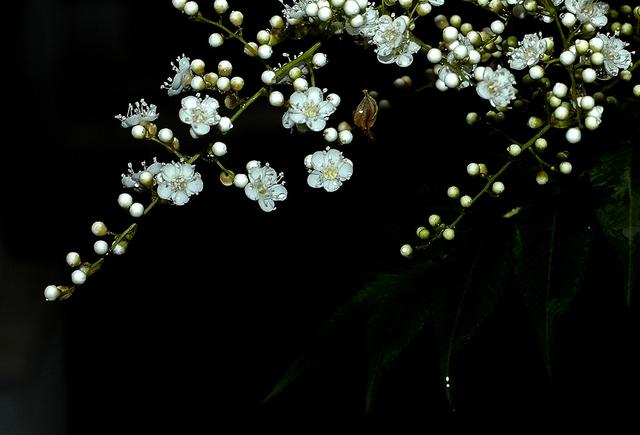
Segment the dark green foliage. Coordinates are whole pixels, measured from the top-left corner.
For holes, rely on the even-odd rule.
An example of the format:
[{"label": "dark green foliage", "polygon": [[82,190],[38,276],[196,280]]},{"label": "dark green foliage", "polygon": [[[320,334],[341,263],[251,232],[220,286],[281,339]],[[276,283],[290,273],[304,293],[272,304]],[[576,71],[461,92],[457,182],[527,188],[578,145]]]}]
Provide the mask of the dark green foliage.
[{"label": "dark green foliage", "polygon": [[551,376],[553,348],[553,340],[562,316],[570,307],[583,283],[593,240],[593,229],[585,212],[570,205],[543,207],[522,217],[518,223],[515,232],[514,256],[515,260],[515,283],[539,335],[547,371]]},{"label": "dark green foliage", "polygon": [[437,342],[442,380],[449,403],[453,402],[452,391],[456,384],[456,366],[464,349],[484,323],[498,308],[506,292],[515,291],[540,339],[542,359],[550,376],[552,371],[554,356],[554,339],[562,328],[563,317],[571,308],[584,284],[595,237],[601,233],[624,265],[625,300],[630,306],[632,290],[637,282],[636,268],[640,261],[640,189],[638,152],[627,145],[603,155],[588,180],[557,181],[543,190],[539,189],[518,206],[520,213],[508,219],[491,216],[482,220],[471,218],[464,222],[471,228],[457,241],[447,243],[445,256],[414,264],[404,272],[382,274],[340,309],[320,330],[313,345],[295,361],[267,398],[277,395],[307,371],[352,343],[365,340],[368,360],[368,378],[366,396],[366,410],[371,411],[380,384],[404,350],[416,341],[422,345],[421,331],[428,328]]},{"label": "dark green foliage", "polygon": [[358,337],[366,333],[368,340],[368,349],[371,359],[367,397],[367,409],[372,402],[379,380],[402,351],[422,328],[426,311],[424,292],[420,285],[426,273],[432,267],[432,262],[423,262],[416,265],[407,272],[400,274],[384,274],[368,285],[335,313],[318,332],[314,344],[295,360],[280,381],[264,400],[268,401],[281,392],[304,373],[339,351]]},{"label": "dark green foliage", "polygon": [[429,283],[425,275],[433,263],[419,265],[406,275],[389,275],[383,276],[373,285],[374,291],[379,297],[368,321],[366,337],[369,365],[366,399],[366,410],[370,412],[380,381],[399,356],[413,341],[424,326],[429,312]]},{"label": "dark green foliage", "polygon": [[504,227],[488,228],[484,237],[477,241],[470,250],[474,253],[466,263],[460,262],[458,268],[460,273],[452,277],[452,285],[438,288],[434,293],[434,304],[431,318],[431,322],[439,347],[442,376],[448,400],[452,405],[452,393],[448,385],[456,374],[452,372],[456,361],[465,344],[469,342],[484,322],[496,308],[503,294],[513,263],[511,252],[512,238],[512,225],[506,222],[500,222]]},{"label": "dark green foliage", "polygon": [[597,196],[597,202],[595,208],[596,217],[603,233],[617,255],[624,269],[625,288],[624,295],[627,306],[631,307],[632,297],[632,290],[637,286],[637,270],[640,258],[640,153],[635,145],[628,143],[623,146],[603,154],[598,163],[590,172],[592,183]]}]

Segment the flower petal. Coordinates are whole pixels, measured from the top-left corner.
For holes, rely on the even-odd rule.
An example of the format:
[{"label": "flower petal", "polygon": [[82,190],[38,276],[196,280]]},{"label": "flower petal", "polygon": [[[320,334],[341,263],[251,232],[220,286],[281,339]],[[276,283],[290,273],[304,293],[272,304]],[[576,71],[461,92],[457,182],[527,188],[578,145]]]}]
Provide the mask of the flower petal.
[{"label": "flower petal", "polygon": [[326,158],[325,152],[321,151],[317,151],[312,155],[311,160],[311,164],[313,169],[321,171],[324,167],[325,166]]},{"label": "flower petal", "polygon": [[482,98],[486,99],[490,99],[491,96],[489,90],[489,86],[487,82],[483,81],[479,83],[478,84],[476,88],[477,94]]},{"label": "flower petal", "polygon": [[280,184],[279,184],[272,186],[269,190],[269,192],[273,200],[278,201],[283,201],[287,199],[288,193],[286,187]]},{"label": "flower petal", "polygon": [[335,179],[331,179],[333,180],[326,180],[323,185],[324,189],[328,192],[333,192],[338,190],[342,184],[339,180]]},{"label": "flower petal", "polygon": [[509,60],[509,64],[512,69],[517,70],[522,70],[528,65],[525,61],[521,56],[517,55],[514,53]]},{"label": "flower petal", "polygon": [[319,104],[318,109],[319,116],[326,117],[330,116],[332,114],[336,111],[336,106],[329,101],[324,101]]},{"label": "flower petal", "polygon": [[210,126],[206,124],[198,123],[193,123],[192,126],[193,131],[199,136],[203,136],[209,133],[210,131]]},{"label": "flower petal", "polygon": [[319,188],[323,186],[324,181],[324,177],[323,177],[321,172],[317,171],[314,171],[308,175],[307,180],[308,185],[313,188]]},{"label": "flower petal", "polygon": [[300,92],[294,92],[291,96],[289,101],[291,106],[298,108],[301,108],[305,103],[307,99],[306,95],[304,93]]},{"label": "flower petal", "polygon": [[180,206],[186,204],[189,200],[189,196],[183,191],[178,191],[173,194],[172,199],[173,203],[176,205]]},{"label": "flower petal", "polygon": [[490,67],[485,67],[484,71],[483,72],[483,80],[486,81],[487,81],[492,79],[494,75],[494,72],[492,68]]},{"label": "flower petal", "polygon": [[309,118],[306,120],[306,124],[309,128],[310,130],[318,132],[324,129],[326,125],[326,121],[324,118],[318,117],[312,117],[314,118]]},{"label": "flower petal", "polygon": [[137,114],[136,114],[126,118],[123,122],[123,126],[126,125],[126,127],[132,127],[140,124],[141,120],[141,116]]},{"label": "flower petal", "polygon": [[172,164],[167,164],[163,167],[162,174],[165,180],[169,181],[174,179],[179,173],[178,166],[174,163],[170,163]]},{"label": "flower petal", "polygon": [[338,168],[338,173],[341,179],[342,180],[346,180],[350,179],[353,173],[353,163],[348,159],[344,159],[343,161]]},{"label": "flower petal", "polygon": [[326,153],[326,160],[327,160],[329,164],[334,166],[341,161],[342,157],[342,153],[339,150],[335,149],[328,149]]},{"label": "flower petal", "polygon": [[122,178],[122,183],[123,187],[128,188],[134,188],[136,185],[136,183],[132,178],[127,176]]},{"label": "flower petal", "polygon": [[179,69],[182,72],[191,70],[190,69],[191,63],[190,58],[184,56],[180,58],[178,65]]},{"label": "flower petal", "polygon": [[169,183],[165,182],[160,184],[159,184],[157,188],[157,193],[159,197],[166,200],[170,199],[173,193],[173,191],[171,188]]},{"label": "flower petal", "polygon": [[179,113],[179,117],[182,122],[186,124],[191,124],[193,120],[191,111],[186,109],[180,109]]},{"label": "flower petal", "polygon": [[184,178],[188,180],[194,177],[195,171],[195,167],[192,165],[188,163],[184,163],[180,165],[180,172]]},{"label": "flower petal", "polygon": [[196,109],[200,103],[200,101],[197,97],[193,96],[187,96],[182,99],[181,103],[183,108],[189,110]]},{"label": "flower petal", "polygon": [[277,172],[272,168],[270,166],[266,166],[260,169],[262,173],[261,178],[266,187],[276,184],[278,176]]},{"label": "flower petal", "polygon": [[303,114],[299,112],[289,112],[289,118],[293,123],[297,124],[301,124],[306,122],[307,121],[307,117]]},{"label": "flower petal", "polygon": [[401,67],[407,67],[411,65],[413,61],[413,56],[410,54],[404,53],[400,55],[395,59],[396,64]]},{"label": "flower petal", "polygon": [[261,209],[266,212],[270,212],[274,210],[275,208],[275,204],[273,200],[271,199],[259,199],[258,202]]},{"label": "flower petal", "polygon": [[262,176],[262,169],[259,165],[258,167],[254,167],[249,170],[248,172],[248,176],[251,183],[254,183],[259,180]]},{"label": "flower petal", "polygon": [[182,86],[183,76],[181,73],[177,73],[174,77],[171,84],[171,88],[170,91],[174,91],[175,94],[179,93],[182,89],[183,85]]},{"label": "flower petal", "polygon": [[397,18],[393,21],[393,27],[399,32],[397,33],[403,34],[405,31],[407,26],[407,22],[402,16]]},{"label": "flower petal", "polygon": [[201,105],[201,106],[205,111],[210,112],[214,112],[219,108],[219,104],[217,100],[214,98],[207,96],[203,101]]},{"label": "flower petal", "polygon": [[193,193],[191,194],[196,194],[200,193],[203,189],[203,183],[202,179],[199,177],[188,182],[187,187],[188,192]]},{"label": "flower petal", "polygon": [[295,124],[295,123],[291,118],[289,112],[285,112],[283,115],[282,120],[283,127],[288,129],[293,127]]},{"label": "flower petal", "polygon": [[156,175],[162,170],[163,166],[163,164],[159,162],[156,162],[145,169],[153,175],[155,176]]},{"label": "flower petal", "polygon": [[391,63],[395,62],[395,54],[391,53],[385,51],[379,50],[377,54],[377,60],[383,64],[391,64]]},{"label": "flower petal", "polygon": [[256,187],[253,183],[250,183],[246,185],[244,190],[247,197],[252,200],[255,201],[259,199],[260,195]]},{"label": "flower petal", "polygon": [[307,91],[307,102],[311,104],[316,106],[320,104],[323,100],[323,94],[321,89],[317,87],[310,87]]}]

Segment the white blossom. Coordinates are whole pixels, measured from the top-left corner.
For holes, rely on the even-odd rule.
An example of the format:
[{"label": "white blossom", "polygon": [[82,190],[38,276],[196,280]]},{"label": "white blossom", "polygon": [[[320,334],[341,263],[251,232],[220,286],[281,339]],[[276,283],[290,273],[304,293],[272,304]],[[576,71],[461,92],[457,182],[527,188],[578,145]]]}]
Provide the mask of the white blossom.
[{"label": "white blossom", "polygon": [[153,104],[148,105],[143,98],[141,100],[133,104],[129,104],[127,113],[124,116],[119,114],[114,117],[119,120],[120,120],[123,128],[130,128],[139,125],[143,125],[147,123],[155,121],[159,115],[157,112],[157,106]]},{"label": "white blossom", "polygon": [[515,98],[515,89],[513,86],[516,82],[515,78],[509,70],[499,66],[495,72],[492,68],[486,67],[483,74],[483,79],[477,85],[476,90],[479,96],[490,101],[494,107],[504,107],[508,106],[511,100]]},{"label": "white blossom", "polygon": [[180,94],[183,90],[188,89],[193,78],[193,74],[191,68],[191,60],[183,54],[182,56],[176,59],[177,65],[173,63],[171,64],[172,68],[175,72],[175,76],[172,78],[168,78],[161,87],[161,89],[168,89],[168,96],[174,96]]},{"label": "white blossom", "polygon": [[606,15],[609,10],[608,4],[594,0],[565,0],[565,6],[568,11],[574,14],[578,20],[585,24],[588,23],[597,28],[604,27],[607,23],[608,19]]},{"label": "white blossom", "polygon": [[288,192],[284,185],[282,173],[278,174],[274,169],[270,167],[268,163],[264,166],[261,166],[258,161],[258,165],[251,168],[248,172],[249,183],[245,186],[244,190],[247,197],[252,200],[257,201],[261,209],[266,212],[270,212],[276,209],[275,201],[284,201],[287,197]]},{"label": "white blossom", "polygon": [[628,69],[632,62],[631,53],[627,50],[625,48],[628,44],[616,37],[599,33],[595,35],[603,41],[603,46],[601,52],[603,56],[604,60],[603,64],[607,74],[610,76],[617,76],[620,69],[623,70]]},{"label": "white blossom", "polygon": [[519,43],[518,47],[511,52],[509,59],[509,64],[512,69],[517,70],[522,70],[537,64],[547,49],[547,41],[541,37],[542,34],[526,34]]},{"label": "white blossom", "polygon": [[140,180],[141,175],[143,172],[147,172],[151,175],[155,182],[155,176],[162,170],[163,164],[158,162],[154,157],[153,163],[148,167],[145,162],[141,162],[142,169],[138,171],[134,171],[132,163],[128,163],[128,170],[126,174],[122,174],[122,183],[123,187],[133,189],[137,191],[144,191],[145,187],[141,185]]},{"label": "white blossom", "polygon": [[364,22],[361,26],[357,27],[353,27],[348,19],[345,24],[345,29],[347,33],[353,36],[361,36],[365,37],[370,38],[374,36],[376,32],[379,15],[378,10],[373,7],[369,7],[362,15]]},{"label": "white blossom", "polygon": [[429,0],[429,3],[434,6],[440,6],[444,5],[445,0]]},{"label": "white blossom", "polygon": [[183,162],[173,162],[162,165],[162,169],[155,177],[157,185],[157,193],[160,198],[171,201],[175,205],[181,206],[187,203],[192,195],[197,195],[203,190],[203,184],[200,173],[195,172],[195,166],[189,163]]},{"label": "white blossom", "polygon": [[293,4],[289,5],[285,4],[283,0],[280,0],[284,7],[284,10],[282,11],[283,15],[289,24],[296,24],[302,20],[307,17],[306,8],[309,3],[315,3],[315,0],[293,0]]},{"label": "white blossom", "polygon": [[308,156],[306,160],[309,165],[309,174],[307,180],[308,185],[313,188],[323,188],[328,192],[333,192],[337,190],[342,186],[343,182],[350,179],[353,173],[353,164],[351,160],[343,156],[341,152],[335,149],[327,148],[326,151],[318,151],[313,154]]},{"label": "white blossom", "polygon": [[376,46],[377,59],[384,64],[396,63],[398,66],[407,67],[413,62],[413,55],[419,51],[420,47],[418,44],[411,40],[411,35],[407,28],[409,18],[404,15],[394,19],[387,15],[383,15],[378,19],[375,33],[373,37],[373,42]]},{"label": "white blossom", "polygon": [[330,115],[335,112],[336,108],[331,101],[324,100],[323,93],[321,89],[317,87],[312,87],[303,92],[294,92],[291,96],[289,100],[290,105],[286,113],[283,116],[282,121],[284,128],[291,128],[297,125],[306,125],[311,131],[319,131],[323,130]]},{"label": "white blossom", "polygon": [[193,135],[198,136],[206,135],[210,130],[211,126],[215,126],[219,123],[221,118],[217,111],[219,107],[218,100],[207,95],[204,99],[200,98],[200,93],[195,96],[189,96],[182,99],[182,107],[179,112],[179,117],[182,122],[191,126],[191,131]]}]

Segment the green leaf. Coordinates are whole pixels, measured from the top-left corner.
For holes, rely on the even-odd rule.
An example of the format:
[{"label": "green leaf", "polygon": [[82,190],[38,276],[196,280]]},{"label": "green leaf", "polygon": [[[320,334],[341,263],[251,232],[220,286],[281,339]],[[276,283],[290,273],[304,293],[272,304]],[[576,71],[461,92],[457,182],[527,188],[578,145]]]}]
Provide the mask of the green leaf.
[{"label": "green leaf", "polygon": [[460,274],[458,282],[452,277],[453,285],[448,285],[434,291],[434,304],[431,318],[440,353],[440,363],[444,386],[449,403],[453,406],[452,390],[451,386],[454,385],[454,365],[464,346],[471,340],[487,318],[492,314],[502,297],[510,273],[513,268],[512,251],[512,226],[501,221],[502,227],[489,228],[486,237],[472,246],[477,246],[465,266],[459,265]]},{"label": "green leaf", "polygon": [[606,238],[616,253],[624,268],[625,274],[624,278],[625,286],[624,296],[627,306],[631,307],[632,289],[636,287],[637,279],[637,266],[640,262],[640,153],[632,144],[627,144],[621,148],[605,153],[597,164],[590,172],[592,185],[600,197],[595,209],[598,222]]},{"label": "green leaf", "polygon": [[367,347],[369,364],[366,400],[366,412],[370,412],[380,383],[382,379],[393,365],[402,352],[410,345],[423,328],[428,316],[430,298],[424,282],[425,275],[432,263],[416,265],[406,273],[399,275],[387,275],[371,285],[380,287],[377,293],[381,296],[368,321],[367,336]]},{"label": "green leaf", "polygon": [[525,216],[519,223],[516,229],[516,237],[514,253],[516,262],[515,279],[523,301],[537,330],[542,347],[544,360],[548,374],[551,375],[554,337],[562,316],[570,307],[583,283],[593,240],[592,232],[588,215],[578,210],[571,211],[571,204],[559,209],[550,204],[546,204],[538,211]]},{"label": "green leaf", "polygon": [[[321,364],[331,356],[344,349],[347,345],[365,334],[367,327],[371,328],[370,343],[371,349],[378,349],[374,353],[380,362],[374,376],[374,385],[391,362],[408,342],[397,336],[400,330],[387,322],[395,323],[395,315],[387,313],[387,310],[397,310],[399,303],[412,293],[409,286],[430,267],[430,261],[418,264],[406,273],[380,275],[378,279],[369,284],[336,312],[320,329],[312,345],[295,360],[281,379],[268,395],[263,402],[267,402],[283,391],[307,372]],[[389,337],[380,337],[386,340],[384,344],[376,343],[377,331],[394,331]],[[375,391],[375,387],[371,387],[371,392]],[[368,394],[367,403],[371,403]]]}]

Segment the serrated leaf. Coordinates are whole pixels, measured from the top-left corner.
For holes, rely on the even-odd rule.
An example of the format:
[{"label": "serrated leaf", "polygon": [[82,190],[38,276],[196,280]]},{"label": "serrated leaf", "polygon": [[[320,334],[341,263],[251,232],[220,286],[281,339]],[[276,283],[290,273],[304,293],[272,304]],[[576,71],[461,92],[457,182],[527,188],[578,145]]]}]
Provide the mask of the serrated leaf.
[{"label": "serrated leaf", "polygon": [[502,227],[490,229],[485,240],[479,242],[473,255],[466,264],[464,271],[456,285],[442,287],[435,291],[433,311],[431,319],[436,337],[439,344],[441,370],[448,401],[453,405],[451,386],[454,378],[454,365],[465,344],[470,341],[487,318],[492,314],[502,297],[509,276],[513,268],[511,226],[502,222]]},{"label": "serrated leaf", "polygon": [[597,203],[595,209],[598,222],[606,238],[613,248],[621,262],[625,272],[624,280],[625,284],[624,296],[626,305],[631,307],[632,291],[636,286],[637,280],[637,266],[640,262],[640,152],[630,143],[620,148],[603,154],[597,165],[590,172],[592,184],[600,198]]},{"label": "serrated leaf", "polygon": [[413,341],[422,330],[428,317],[429,299],[425,279],[425,275],[432,263],[417,265],[404,274],[387,276],[386,279],[375,284],[382,287],[380,294],[384,296],[375,307],[368,321],[367,336],[367,347],[369,364],[366,400],[366,413],[371,410],[377,390],[381,381],[400,355]]},{"label": "serrated leaf", "polygon": [[[432,263],[420,263],[405,273],[380,275],[378,279],[369,284],[336,312],[319,330],[311,346],[294,361],[281,379],[264,400],[265,403],[282,392],[305,373],[314,368],[342,349],[356,338],[364,335],[368,326],[375,325],[375,328],[385,329],[384,320],[388,318],[385,313],[391,302],[396,303],[409,293],[407,285],[426,269]],[[393,345],[394,350],[388,352],[381,350],[387,357],[382,358],[386,361],[379,369],[387,368],[387,364],[391,361],[390,354],[398,354],[401,347]],[[384,345],[379,349],[386,349]]]},{"label": "serrated leaf", "polygon": [[515,273],[515,280],[523,301],[537,330],[542,348],[545,366],[551,376],[554,338],[562,316],[570,307],[583,284],[593,239],[589,218],[583,213],[569,212],[570,208],[556,209],[550,205],[535,214],[529,214],[517,224],[514,254],[516,262]]}]

